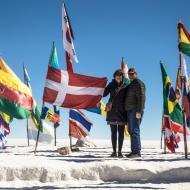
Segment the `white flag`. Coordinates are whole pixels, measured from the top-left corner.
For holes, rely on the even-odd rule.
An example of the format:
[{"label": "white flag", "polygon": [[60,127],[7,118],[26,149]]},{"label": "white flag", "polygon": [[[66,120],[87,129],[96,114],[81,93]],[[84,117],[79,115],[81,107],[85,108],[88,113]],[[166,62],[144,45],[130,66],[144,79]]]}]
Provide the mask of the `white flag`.
[{"label": "white flag", "polygon": [[72,39],[70,27],[67,15],[65,8],[64,3],[62,3],[62,30],[63,40],[63,44],[65,51],[67,51],[73,58],[76,63],[78,63],[78,61],[74,47],[73,39]]},{"label": "white flag", "polygon": [[[42,119],[43,125],[43,131],[44,132],[40,133],[39,138],[39,142],[44,143],[52,144],[51,143],[53,142],[54,136],[54,131],[53,127],[51,127],[48,123],[43,120]],[[36,141],[38,130],[33,122],[31,118],[30,117],[28,124],[29,134],[29,138],[30,140],[34,140]]]},{"label": "white flag", "polygon": [[185,81],[186,89],[187,92],[188,90],[189,82],[187,69],[187,65],[183,55],[181,53],[181,77],[184,77]]}]

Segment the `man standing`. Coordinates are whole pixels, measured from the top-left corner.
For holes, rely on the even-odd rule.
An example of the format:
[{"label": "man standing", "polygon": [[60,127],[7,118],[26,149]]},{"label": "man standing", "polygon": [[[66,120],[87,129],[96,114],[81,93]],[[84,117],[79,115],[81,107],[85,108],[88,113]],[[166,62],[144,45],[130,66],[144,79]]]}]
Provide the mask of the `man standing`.
[{"label": "man standing", "polygon": [[145,99],[145,86],[143,82],[139,79],[137,77],[137,73],[135,69],[136,68],[130,68],[128,71],[129,78],[131,81],[126,90],[125,103],[125,109],[127,112],[128,131],[131,137],[130,139],[131,141],[131,153],[127,155],[125,155],[129,158],[141,157],[141,149],[140,130],[140,125],[144,111]]}]

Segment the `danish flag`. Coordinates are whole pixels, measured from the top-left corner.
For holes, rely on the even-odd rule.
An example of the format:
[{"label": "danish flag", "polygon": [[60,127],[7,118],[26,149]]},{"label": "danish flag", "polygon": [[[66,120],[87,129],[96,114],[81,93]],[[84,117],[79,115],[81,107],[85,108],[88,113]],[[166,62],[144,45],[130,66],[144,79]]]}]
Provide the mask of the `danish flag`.
[{"label": "danish flag", "polygon": [[43,101],[46,102],[62,107],[76,109],[81,109],[92,108],[97,107],[101,99],[107,82],[107,78],[100,78],[82,75],[50,67],[48,67],[48,71],[46,79],[44,93],[43,97]]}]

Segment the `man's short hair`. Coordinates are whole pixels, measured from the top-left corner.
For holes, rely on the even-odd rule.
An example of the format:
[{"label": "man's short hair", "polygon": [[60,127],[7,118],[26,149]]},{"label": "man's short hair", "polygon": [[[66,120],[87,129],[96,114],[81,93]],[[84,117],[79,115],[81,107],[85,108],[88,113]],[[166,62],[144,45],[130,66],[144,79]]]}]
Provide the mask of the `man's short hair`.
[{"label": "man's short hair", "polygon": [[137,73],[135,68],[129,68],[128,73]]}]

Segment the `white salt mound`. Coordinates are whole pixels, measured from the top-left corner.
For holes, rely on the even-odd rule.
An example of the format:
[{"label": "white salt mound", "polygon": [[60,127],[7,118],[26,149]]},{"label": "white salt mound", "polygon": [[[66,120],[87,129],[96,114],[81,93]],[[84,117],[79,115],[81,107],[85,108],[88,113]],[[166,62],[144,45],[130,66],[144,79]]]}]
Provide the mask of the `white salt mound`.
[{"label": "white salt mound", "polygon": [[[66,189],[96,189],[94,188],[105,189],[109,188],[116,189],[169,189],[185,189],[189,190],[190,184],[190,161],[184,159],[182,143],[176,154],[162,154],[162,151],[159,146],[161,142],[144,141],[142,145],[142,159],[128,159],[125,157],[121,159],[117,158],[109,158],[112,151],[110,140],[95,140],[97,147],[84,147],[80,148],[80,152],[73,152],[69,155],[64,156],[59,154],[57,151],[58,147],[69,146],[69,141],[65,140],[59,141],[57,147],[50,145],[39,145],[36,155],[34,155],[34,146],[26,147],[27,141],[25,140],[13,140],[9,142],[7,149],[0,152],[0,181],[1,187],[11,188],[14,187],[29,188],[34,189],[38,187],[54,189],[56,187],[60,187]],[[129,142],[125,141],[123,152],[128,154],[129,150]]]}]

